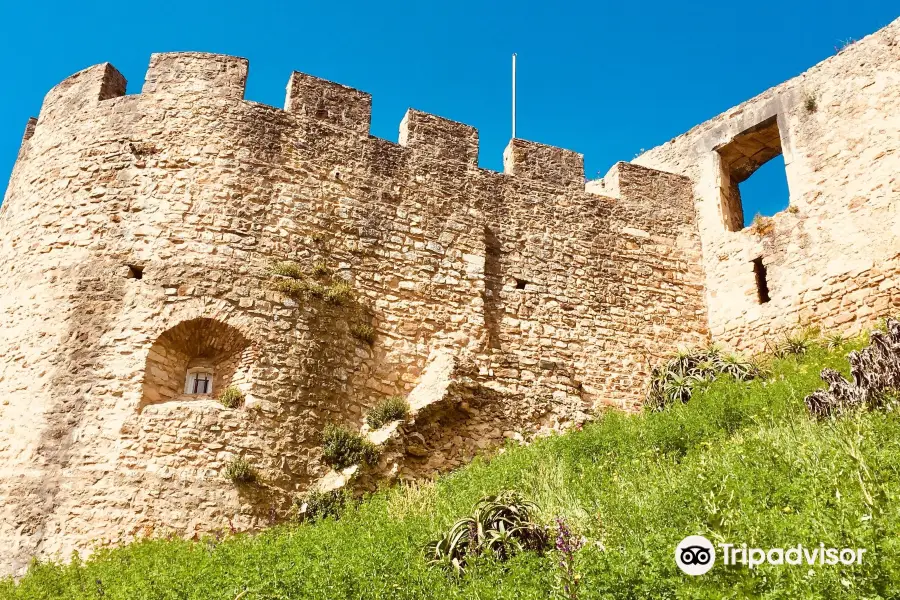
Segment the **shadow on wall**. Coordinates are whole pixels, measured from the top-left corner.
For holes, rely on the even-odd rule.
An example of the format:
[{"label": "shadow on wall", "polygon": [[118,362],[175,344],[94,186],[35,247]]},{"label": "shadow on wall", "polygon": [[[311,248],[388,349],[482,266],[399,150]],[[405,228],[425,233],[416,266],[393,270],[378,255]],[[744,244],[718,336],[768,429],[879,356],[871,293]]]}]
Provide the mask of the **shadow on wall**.
[{"label": "shadow on wall", "polygon": [[248,339],[235,328],[212,318],[196,318],[178,324],[162,333],[149,350],[145,366],[142,400],[138,409],[139,413],[148,405],[182,399],[207,398],[218,394],[227,387],[248,381],[250,367],[252,363],[252,347]]}]

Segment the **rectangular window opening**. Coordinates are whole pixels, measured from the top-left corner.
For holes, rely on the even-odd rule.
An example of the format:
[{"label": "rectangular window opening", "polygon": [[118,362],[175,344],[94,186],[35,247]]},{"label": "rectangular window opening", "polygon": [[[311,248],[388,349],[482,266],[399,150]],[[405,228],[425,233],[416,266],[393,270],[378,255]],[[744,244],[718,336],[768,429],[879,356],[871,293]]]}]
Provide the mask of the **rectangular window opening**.
[{"label": "rectangular window opening", "polygon": [[772,160],[782,156],[781,138],[776,116],[773,116],[740,133],[727,143],[716,149],[720,157],[721,173],[721,210],[725,228],[729,231],[739,231],[749,226],[760,217],[768,217],[787,208],[789,203],[789,193],[783,158]]},{"label": "rectangular window opening", "polygon": [[769,289],[767,279],[767,273],[766,268],[762,261],[762,257],[752,260],[756,283],[758,300],[761,305],[770,301]]}]

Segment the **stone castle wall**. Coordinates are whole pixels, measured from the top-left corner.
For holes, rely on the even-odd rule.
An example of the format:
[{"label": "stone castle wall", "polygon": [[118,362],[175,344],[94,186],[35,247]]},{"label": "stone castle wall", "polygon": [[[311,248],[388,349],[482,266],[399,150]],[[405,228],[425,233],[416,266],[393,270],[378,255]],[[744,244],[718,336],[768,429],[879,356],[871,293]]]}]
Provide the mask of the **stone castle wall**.
[{"label": "stone castle wall", "polygon": [[[634,163],[687,176],[694,182],[699,230],[702,237],[710,328],[713,339],[738,348],[759,350],[783,332],[811,325],[852,334],[871,326],[885,313],[900,308],[900,294],[897,283],[900,272],[900,23],[899,19],[876,33],[852,44],[810,70],[698,126],[683,135],[636,158]],[[782,151],[790,194],[790,206],[759,228],[735,227],[734,179],[741,179],[761,156],[763,160]],[[753,261],[762,259],[770,300],[760,303]]]},{"label": "stone castle wall", "polygon": [[[634,407],[651,364],[679,344],[701,344],[707,339],[699,240],[688,178],[621,163],[621,191],[605,196],[586,192],[581,155],[516,139],[507,150],[504,174],[477,168],[478,132],[467,126],[410,109],[401,125],[399,144],[368,136],[371,98],[365,93],[298,73],[291,76],[284,110],[242,100],[248,65],[242,58],[194,53],[153,55],[141,94],[126,95],[124,78],[108,64],[91,67],[65,80],[47,95],[37,122],[30,123],[0,214],[0,323],[5,333],[0,363],[0,542],[7,571],[21,569],[32,555],[52,556],[167,530],[187,535],[225,528],[254,529],[286,514],[292,497],[325,476],[318,435],[328,421],[360,426],[367,408],[390,395],[408,395],[434,357],[453,357],[451,397],[464,400],[407,428],[425,452],[394,456],[394,472],[425,473],[449,466],[506,437],[569,425],[601,405]],[[273,290],[271,264],[283,260],[325,268],[332,282],[349,283],[355,300],[339,304],[320,297],[292,298]],[[183,395],[185,370],[197,366],[215,369],[214,393],[231,384],[245,392],[245,405],[229,410],[212,398]],[[264,485],[238,487],[221,477],[222,466],[234,456],[246,457],[264,474]],[[352,335],[355,326],[369,324],[377,332],[371,344]],[[443,453],[449,462],[431,461],[427,453]]]}]

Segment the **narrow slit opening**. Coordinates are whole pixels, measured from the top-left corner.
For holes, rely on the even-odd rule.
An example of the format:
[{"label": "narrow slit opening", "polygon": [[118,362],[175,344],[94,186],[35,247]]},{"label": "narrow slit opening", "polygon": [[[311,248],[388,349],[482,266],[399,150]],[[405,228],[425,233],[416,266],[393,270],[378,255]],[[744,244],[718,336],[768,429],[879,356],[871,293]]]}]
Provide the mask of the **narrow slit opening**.
[{"label": "narrow slit opening", "polygon": [[770,301],[769,289],[767,279],[767,273],[766,268],[762,261],[762,256],[753,260],[753,266],[756,282],[758,300],[760,304],[766,303]]}]

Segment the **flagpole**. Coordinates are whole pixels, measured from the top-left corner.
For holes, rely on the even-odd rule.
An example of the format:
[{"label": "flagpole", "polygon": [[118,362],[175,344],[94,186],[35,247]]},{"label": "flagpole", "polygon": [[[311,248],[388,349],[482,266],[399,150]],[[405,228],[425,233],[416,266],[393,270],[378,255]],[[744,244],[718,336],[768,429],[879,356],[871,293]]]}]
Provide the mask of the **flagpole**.
[{"label": "flagpole", "polygon": [[512,53],[512,58],[512,138],[516,139],[516,53]]}]

